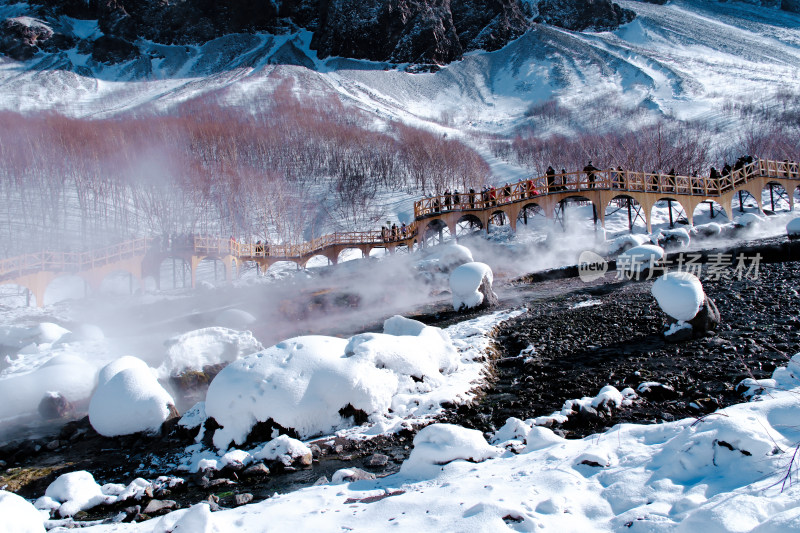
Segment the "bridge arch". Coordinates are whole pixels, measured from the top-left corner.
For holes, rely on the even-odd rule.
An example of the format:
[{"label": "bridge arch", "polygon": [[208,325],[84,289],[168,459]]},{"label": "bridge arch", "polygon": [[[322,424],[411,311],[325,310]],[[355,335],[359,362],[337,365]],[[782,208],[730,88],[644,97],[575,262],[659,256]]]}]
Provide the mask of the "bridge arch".
[{"label": "bridge arch", "polygon": [[[180,256],[165,256],[159,263],[157,270],[158,275],[157,282],[158,288],[167,290],[191,287],[192,275],[194,270],[192,267],[192,259],[188,259]],[[201,261],[203,257],[198,257],[197,262]]]},{"label": "bridge arch", "polygon": [[[123,268],[117,268],[103,273],[103,275],[95,278],[96,282],[90,279],[87,280],[93,289],[103,293],[120,294],[131,294],[145,287],[142,279],[138,272]],[[81,276],[87,279],[88,276]]]},{"label": "bridge arch", "polygon": [[507,209],[501,208],[496,208],[488,215],[486,227],[488,233],[491,224],[499,227],[504,226],[510,226],[512,230],[515,230],[516,222],[516,218],[513,219]]},{"label": "bridge arch", "polygon": [[577,192],[562,198],[557,202],[554,208],[554,216],[555,220],[560,222],[566,230],[568,221],[573,219],[577,213],[568,214],[568,210],[581,211],[586,208],[586,217],[579,213],[578,217],[592,220],[593,226],[598,222],[604,226],[605,212],[600,210],[594,200]]},{"label": "bridge arch", "polygon": [[444,242],[446,233],[448,239],[453,237],[450,227],[440,218],[430,220],[426,225],[422,233],[422,242],[426,244],[435,244],[436,238],[438,237],[440,243]]},{"label": "bridge arch", "polygon": [[788,211],[793,210],[793,188],[791,193],[785,188],[784,184],[776,181],[769,181],[764,186],[761,193],[762,205],[763,209],[767,209],[773,212]]},{"label": "bridge arch", "polygon": [[621,212],[621,217],[626,221],[630,232],[634,227],[641,226],[646,231],[649,226],[648,223],[650,215],[647,210],[634,196],[627,194],[617,194],[605,205],[604,212],[604,220],[614,216]]},{"label": "bridge arch", "polygon": [[369,251],[363,247],[359,246],[349,246],[341,249],[338,253],[336,257],[337,258],[336,262],[339,263],[350,261],[363,258],[369,256]]},{"label": "bridge arch", "polygon": [[706,198],[697,202],[692,214],[693,219],[693,224],[697,224],[712,221],[718,222],[721,217],[730,221],[730,214],[719,202],[720,198]]},{"label": "bridge arch", "polygon": [[477,233],[484,229],[484,224],[480,217],[472,213],[468,213],[461,216],[456,222],[456,238],[465,237]]},{"label": "bridge arch", "polygon": [[90,286],[84,277],[79,274],[66,273],[62,273],[52,277],[52,279],[45,285],[42,297],[44,305],[51,304],[71,299],[79,299],[85,297],[89,291]]},{"label": "bridge arch", "polygon": [[691,212],[691,207],[684,202],[673,196],[664,196],[656,201],[651,208],[650,213],[650,225],[657,224],[667,224],[670,229],[683,220],[688,224],[692,224],[693,220],[693,212]]},{"label": "bridge arch", "polygon": [[39,298],[43,298],[43,293],[37,296],[37,292],[34,287],[22,282],[2,282],[0,285],[0,301],[4,305],[11,307],[34,306],[43,306],[43,301],[39,303]]},{"label": "bridge arch", "polygon": [[318,252],[297,263],[302,267],[300,268],[318,268],[336,264],[336,257],[332,260],[329,255],[321,252]]},{"label": "bridge arch", "polygon": [[299,270],[301,268],[300,264],[294,261],[288,260],[281,260],[270,264],[265,270],[264,268],[264,273],[273,276],[280,276],[281,272],[286,272]]},{"label": "bridge arch", "polygon": [[520,205],[519,212],[516,219],[516,223],[518,226],[521,221],[523,225],[527,226],[531,219],[536,219],[536,217],[543,217],[547,218],[547,214],[546,207],[540,202],[529,201]]}]

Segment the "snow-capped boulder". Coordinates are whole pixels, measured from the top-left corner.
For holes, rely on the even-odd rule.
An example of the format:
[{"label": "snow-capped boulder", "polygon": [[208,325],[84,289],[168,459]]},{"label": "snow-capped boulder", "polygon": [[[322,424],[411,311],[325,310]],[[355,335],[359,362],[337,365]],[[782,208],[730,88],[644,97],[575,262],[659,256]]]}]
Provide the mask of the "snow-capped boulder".
[{"label": "snow-capped boulder", "polygon": [[286,340],[261,352],[246,356],[232,363],[220,372],[209,387],[206,399],[206,413],[223,427],[214,433],[214,445],[221,449],[226,449],[232,441],[242,445],[256,422],[272,420],[285,428],[291,428],[304,437],[333,431],[343,423],[340,411],[348,405],[367,414],[382,412],[389,408],[393,392],[397,389],[397,377],[390,371],[377,368],[368,361],[344,357],[347,340],[321,336],[305,336]]},{"label": "snow-capped boulder", "polygon": [[450,424],[432,424],[422,429],[414,438],[414,447],[410,455],[401,467],[401,474],[414,478],[425,478],[434,476],[441,470],[441,466],[457,460],[464,460],[474,462],[479,462],[502,455],[503,450],[487,443],[481,432]]},{"label": "snow-capped boulder", "polygon": [[458,354],[446,333],[440,329],[400,317],[392,317],[384,323],[384,333],[368,333],[355,336],[348,340],[321,336],[308,336],[289,339],[260,352],[243,357],[224,368],[209,386],[205,406],[206,414],[223,427],[214,434],[214,444],[221,449],[227,448],[231,441],[241,445],[257,422],[271,422],[283,428],[292,429],[302,438],[323,434],[392,410],[398,416],[402,416],[415,393],[429,390],[441,382],[443,374],[455,371],[459,366]]},{"label": "snow-capped boulder", "polygon": [[665,332],[665,337],[672,341],[681,341],[689,338],[702,336],[716,329],[720,321],[719,311],[714,303],[704,292],[700,280],[695,276],[687,272],[676,272],[666,274],[655,281],[651,291],[663,311],[671,318],[670,326]]},{"label": "snow-capped boulder", "polygon": [[525,441],[525,447],[522,453],[527,453],[535,451],[557,444],[564,442],[564,438],[557,435],[549,428],[535,425],[530,430],[526,436]]},{"label": "snow-capped boulder", "polygon": [[471,251],[467,248],[461,245],[455,244],[447,244],[433,247],[430,251],[426,253],[425,258],[416,264],[417,269],[421,271],[434,272],[449,272],[461,265],[474,261]]},{"label": "snow-capped boulder", "polygon": [[705,224],[694,226],[690,233],[692,237],[693,236],[697,238],[704,239],[716,237],[719,237],[722,231],[722,228],[719,224],[711,222]]},{"label": "snow-capped boulder", "polygon": [[664,249],[659,246],[650,244],[645,244],[631,248],[620,255],[617,260],[617,268],[633,273],[641,273],[646,270],[659,261],[664,257]]},{"label": "snow-capped boulder", "polygon": [[82,510],[89,509],[101,504],[114,502],[115,498],[104,494],[100,485],[96,483],[91,473],[84,471],[75,471],[60,476],[48,486],[45,492],[45,497],[37,500],[36,506],[40,508],[52,507],[52,502],[58,502],[57,513],[63,517],[71,516]]},{"label": "snow-capped boulder", "polygon": [[[117,367],[128,365],[114,373],[108,372],[108,365],[101,373],[103,378],[91,399],[89,407],[89,419],[93,428],[102,435],[109,437],[132,434],[140,432],[157,433],[164,421],[176,414],[172,397],[158,382],[153,373],[147,366],[132,362],[132,358]],[[109,366],[116,364],[112,361]]]},{"label": "snow-capped boulder", "polygon": [[44,521],[45,516],[39,511],[29,502],[16,494],[4,490],[0,490],[0,522],[0,533],[45,533]]},{"label": "snow-capped boulder", "polygon": [[658,245],[665,249],[678,249],[687,248],[689,245],[691,240],[689,232],[683,228],[677,228],[673,229],[666,229],[660,231],[656,239]]},{"label": "snow-capped boulder", "polygon": [[268,442],[258,451],[253,454],[254,459],[260,459],[279,462],[285,466],[290,466],[293,464],[299,464],[305,466],[311,465],[313,457],[311,449],[300,441],[289,437],[286,435],[281,435]]},{"label": "snow-capped boulder", "polygon": [[95,384],[96,367],[77,355],[66,353],[60,353],[32,372],[0,379],[0,420],[26,414],[35,414],[43,398],[49,393],[59,394],[70,402],[78,402],[90,397]]},{"label": "snow-capped boulder", "polygon": [[705,295],[701,282],[696,276],[686,272],[667,273],[656,280],[653,284],[651,291],[663,311],[670,316],[677,320],[688,321],[695,317],[703,303]]},{"label": "snow-capped boulder", "polygon": [[453,308],[458,311],[477,308],[497,306],[498,300],[496,294],[492,291],[493,275],[491,268],[487,264],[476,262],[469,262],[458,267],[450,274],[450,284],[453,300]]},{"label": "snow-capped boulder", "polygon": [[251,354],[263,349],[261,343],[248,331],[240,331],[219,327],[210,327],[196,330],[168,339],[165,343],[167,350],[167,357],[158,370],[159,377],[163,379],[173,376],[177,376],[188,370],[194,370],[199,371],[210,365],[226,364],[237,359],[241,356]]},{"label": "snow-capped boulder", "polygon": [[605,242],[606,252],[609,255],[616,255],[637,246],[651,243],[651,239],[650,236],[642,234],[626,234],[607,241]]},{"label": "snow-capped boulder", "polygon": [[765,219],[765,218],[754,213],[744,213],[738,217],[734,220],[734,224],[738,227],[748,228],[755,227],[762,223]]},{"label": "snow-capped boulder", "polygon": [[151,371],[150,367],[142,360],[133,356],[123,356],[112,361],[102,368],[98,374],[98,386],[101,386],[107,383],[110,379],[123,370],[131,368],[135,368],[147,371]]},{"label": "snow-capped boulder", "polygon": [[796,239],[800,238],[800,217],[795,218],[788,223],[786,227],[788,237],[791,239]]},{"label": "snow-capped boulder", "polygon": [[206,501],[192,506],[189,509],[172,512],[162,517],[153,529],[153,533],[221,533],[230,529],[227,527],[222,527],[216,523],[214,516],[211,511],[210,506]]}]

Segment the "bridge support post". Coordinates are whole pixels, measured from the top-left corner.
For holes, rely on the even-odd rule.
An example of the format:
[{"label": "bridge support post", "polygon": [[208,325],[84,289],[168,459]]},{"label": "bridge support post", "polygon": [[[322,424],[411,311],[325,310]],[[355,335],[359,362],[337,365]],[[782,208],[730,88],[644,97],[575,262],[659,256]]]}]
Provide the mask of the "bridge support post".
[{"label": "bridge support post", "polygon": [[629,197],[627,198],[626,199],[627,206],[627,210],[629,225],[629,232],[632,233],[633,224],[632,213],[632,201],[630,197]]},{"label": "bridge support post", "polygon": [[769,184],[770,192],[771,209],[773,213],[775,212],[774,191],[774,185],[771,183]]},{"label": "bridge support post", "polygon": [[667,200],[668,206],[669,218],[670,228],[672,229],[674,226],[673,214],[672,205],[672,200]]},{"label": "bridge support post", "polygon": [[738,191],[738,196],[740,204],[740,213],[744,213],[743,196],[743,191],[741,190]]}]

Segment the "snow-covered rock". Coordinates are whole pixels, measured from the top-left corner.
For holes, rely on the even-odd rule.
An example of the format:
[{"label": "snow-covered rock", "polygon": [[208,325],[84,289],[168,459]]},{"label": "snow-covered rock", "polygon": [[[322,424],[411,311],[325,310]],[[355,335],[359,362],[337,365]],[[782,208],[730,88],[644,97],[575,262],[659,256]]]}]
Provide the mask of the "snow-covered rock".
[{"label": "snow-covered rock", "polygon": [[71,516],[80,511],[94,507],[101,504],[112,502],[116,499],[103,493],[101,486],[97,484],[91,473],[84,471],[75,471],[60,476],[48,486],[45,492],[45,499],[37,500],[36,506],[40,508],[47,508],[54,502],[58,502],[57,513],[63,517]]},{"label": "snow-covered rock", "polygon": [[651,243],[651,239],[650,236],[642,234],[626,234],[605,242],[606,252],[609,255],[616,255],[637,246]]},{"label": "snow-covered rock", "polygon": [[29,502],[23,498],[13,493],[0,489],[0,533],[45,533],[44,521],[45,516],[39,511]]},{"label": "snow-covered rock", "polygon": [[279,461],[285,466],[289,466],[294,463],[298,463],[304,465],[310,465],[312,462],[312,453],[310,448],[300,441],[289,437],[286,435],[281,435],[268,442],[258,451],[253,454],[254,459],[262,459],[272,461]]},{"label": "snow-covered rock", "polygon": [[261,343],[248,331],[240,331],[219,327],[210,327],[193,331],[171,338],[165,342],[167,349],[167,356],[164,362],[158,369],[158,373],[161,378],[177,375],[187,370],[202,370],[205,366],[231,362],[244,355],[251,354],[263,349]]},{"label": "snow-covered rock", "polygon": [[634,247],[619,255],[617,259],[617,268],[632,272],[639,273],[649,268],[653,264],[661,260],[664,256],[664,249],[659,246],[650,244],[646,244]]},{"label": "snow-covered rock", "polygon": [[722,228],[720,225],[716,223],[711,222],[709,223],[694,226],[690,233],[693,236],[700,238],[709,238],[721,236]]},{"label": "snow-covered rock", "polygon": [[401,474],[414,478],[425,478],[434,476],[440,471],[442,466],[457,460],[465,460],[473,462],[479,462],[501,455],[502,450],[487,443],[481,432],[450,424],[432,424],[422,429],[414,438],[414,448],[408,458],[401,467]]},{"label": "snow-covered rock", "polygon": [[50,392],[59,394],[70,402],[74,403],[89,398],[95,385],[96,367],[77,355],[70,353],[59,353],[34,371],[24,374],[12,375],[0,380],[0,420],[26,414],[36,413],[43,398]]},{"label": "snow-covered rock", "polygon": [[[147,366],[136,363],[131,358],[122,363],[112,362],[101,371],[102,379],[90,401],[89,410],[89,419],[93,428],[102,435],[110,437],[141,432],[156,433],[174,411],[174,401],[168,392],[159,384],[152,371]],[[116,364],[117,372],[113,374],[109,366]]]},{"label": "snow-covered rock", "polygon": [[683,228],[675,228],[673,229],[665,229],[660,231],[655,240],[657,241],[660,246],[664,248],[677,249],[685,248],[689,246],[691,239],[689,232]]},{"label": "snow-covered rock", "polygon": [[490,441],[492,445],[497,445],[506,447],[513,446],[524,443],[526,435],[530,432],[531,426],[527,423],[516,417],[510,417],[502,427],[493,433]]},{"label": "snow-covered rock", "polygon": [[653,284],[651,291],[663,311],[674,319],[687,322],[696,316],[705,299],[705,294],[700,280],[692,274],[687,272],[671,272],[657,279]]},{"label": "snow-covered rock", "polygon": [[795,239],[800,238],[800,217],[792,219],[787,225],[786,228],[787,234],[790,239]]},{"label": "snow-covered rock", "polygon": [[525,437],[525,447],[521,453],[528,453],[542,449],[563,442],[565,439],[557,435],[549,428],[538,426],[533,426]]},{"label": "snow-covered rock", "polygon": [[350,423],[343,415],[342,410],[357,410],[369,417],[377,416],[391,409],[396,412],[404,411],[403,401],[414,401],[408,394],[422,390],[428,391],[440,381],[442,374],[458,369],[458,355],[446,333],[439,329],[400,317],[392,317],[385,322],[384,333],[370,333],[357,335],[348,340],[319,336],[298,337],[284,341],[261,352],[244,357],[232,363],[220,372],[208,388],[205,407],[206,413],[223,427],[214,434],[214,445],[221,449],[227,448],[231,441],[241,445],[256,422],[272,421],[285,428],[292,428],[303,438],[331,432]]},{"label": "snow-covered rock", "polygon": [[447,244],[434,247],[427,253],[424,259],[418,262],[416,266],[418,270],[432,272],[448,272],[461,265],[475,261],[470,250],[462,245],[454,244]]},{"label": "snow-covered rock", "polygon": [[744,213],[735,219],[734,223],[736,226],[749,228],[757,226],[763,222],[764,222],[765,218],[754,213]]},{"label": "snow-covered rock", "polygon": [[140,359],[134,356],[122,356],[112,361],[103,367],[99,372],[97,377],[98,387],[104,385],[117,374],[123,370],[131,368],[139,369],[145,371],[151,372],[151,370],[147,363]]},{"label": "snow-covered rock", "polygon": [[230,531],[229,527],[222,528],[218,526],[212,513],[208,503],[205,502],[196,504],[185,510],[180,510],[166,515],[160,519],[153,529],[153,533],[221,533]]},{"label": "snow-covered rock", "polygon": [[450,276],[450,285],[453,301],[454,310],[472,309],[483,305],[493,305],[497,303],[497,296],[492,292],[493,274],[491,268],[484,263],[476,262],[471,262],[462,265],[453,270]]}]

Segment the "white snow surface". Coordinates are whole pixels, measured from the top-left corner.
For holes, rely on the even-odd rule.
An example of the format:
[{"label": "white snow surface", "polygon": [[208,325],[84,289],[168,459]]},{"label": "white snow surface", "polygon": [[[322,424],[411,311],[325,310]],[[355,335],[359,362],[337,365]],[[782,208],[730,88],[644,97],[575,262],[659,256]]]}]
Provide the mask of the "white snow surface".
[{"label": "white snow surface", "polygon": [[0,533],[45,533],[44,521],[46,516],[41,513],[29,502],[23,498],[13,493],[4,490],[0,490],[0,529]]},{"label": "white snow surface", "polygon": [[304,457],[311,457],[312,453],[309,447],[302,442],[284,435],[281,435],[268,442],[258,451],[253,454],[253,457],[257,459],[274,460],[278,460],[287,466],[291,465],[297,458]]},{"label": "white snow surface", "polygon": [[[205,366],[231,362],[243,356],[262,350],[264,346],[248,331],[238,331],[221,327],[210,327],[192,331],[169,339],[165,343],[168,355],[158,370],[159,377],[163,379],[177,375],[188,370],[202,370]],[[231,320],[234,314],[240,320],[247,320],[244,316],[226,309],[227,316],[226,321]],[[241,312],[252,317],[249,313]]]},{"label": "white snow surface", "polygon": [[109,437],[143,432],[156,433],[170,414],[170,406],[174,406],[175,402],[168,392],[159,384],[152,370],[143,362],[135,363],[135,358],[131,357],[123,362],[112,362],[100,372],[103,378],[92,396],[89,406],[89,419],[92,426],[99,434]]},{"label": "white snow surface", "polygon": [[606,249],[606,254],[611,255],[616,255],[638,246],[651,243],[650,235],[630,233],[630,234],[623,235],[610,240],[606,241],[605,245]]},{"label": "white snow surface", "polygon": [[484,281],[488,281],[488,286],[491,288],[493,280],[493,274],[491,269],[487,264],[478,262],[471,262],[462,265],[454,269],[450,275],[450,287],[452,294],[454,310],[458,310],[474,308],[482,304],[485,296],[478,290]]},{"label": "white snow surface", "polygon": [[75,471],[60,476],[47,487],[44,499],[37,500],[37,508],[48,508],[50,502],[56,502],[58,514],[63,517],[71,516],[82,510],[89,509],[101,504],[114,502],[114,498],[104,494],[101,487],[90,473],[86,471]]},{"label": "white snow surface", "polygon": [[679,321],[688,321],[694,318],[702,306],[705,299],[705,294],[701,282],[697,276],[687,272],[669,272],[655,280],[650,290],[661,308],[666,314]]},{"label": "white snow surface", "polygon": [[[298,337],[284,341],[263,351],[239,359],[222,370],[209,386],[205,407],[207,415],[214,418],[222,427],[215,432],[214,443],[219,449],[226,449],[232,441],[242,444],[255,423],[271,419],[285,428],[291,428],[304,438],[329,433],[346,425],[339,411],[348,406],[361,410],[374,420],[390,411],[403,415],[409,410],[407,404],[419,393],[429,392],[442,383],[442,376],[458,370],[458,358],[449,336],[438,328],[428,327],[401,317],[386,320],[385,330],[393,333],[369,333],[357,335],[348,340],[321,336]],[[416,383],[413,377],[423,380]]]},{"label": "white snow surface", "polygon": [[[603,433],[576,440],[563,440],[547,428],[532,426],[524,439],[526,447],[518,455],[487,444],[479,432],[437,424],[419,432],[412,457],[399,473],[371,481],[364,480],[348,484],[313,486],[235,509],[210,514],[221,531],[228,528],[247,533],[263,531],[264,524],[275,524],[278,531],[394,528],[399,531],[429,531],[443,528],[450,531],[630,531],[788,532],[800,530],[800,484],[784,482],[800,432],[796,423],[800,382],[788,369],[777,369],[772,379],[781,386],[758,396],[758,401],[731,406],[702,418],[651,425],[620,424]],[[88,532],[151,532],[152,523],[95,525]],[[187,512],[179,510],[162,518],[160,523],[173,524]],[[513,436],[518,440],[526,423],[517,423]],[[800,353],[792,364],[800,369]],[[427,465],[424,472],[414,466]]]}]

